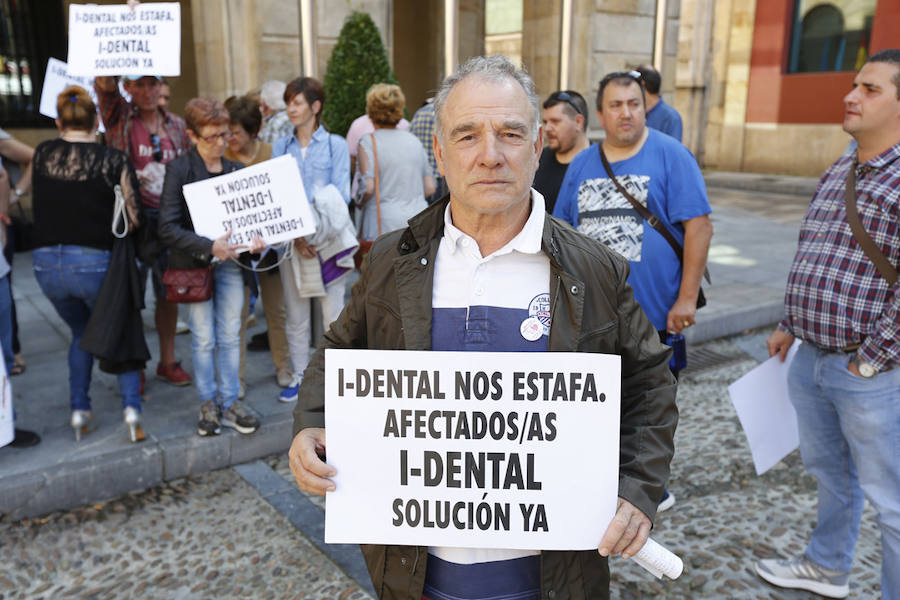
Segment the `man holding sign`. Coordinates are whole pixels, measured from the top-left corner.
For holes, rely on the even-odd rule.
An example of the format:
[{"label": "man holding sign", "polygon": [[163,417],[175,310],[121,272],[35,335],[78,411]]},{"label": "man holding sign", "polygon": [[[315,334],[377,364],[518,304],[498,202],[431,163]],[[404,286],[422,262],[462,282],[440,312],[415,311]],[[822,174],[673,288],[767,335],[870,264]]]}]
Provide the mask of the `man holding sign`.
[{"label": "man holding sign", "polygon": [[460,595],[462,585],[486,598],[609,598],[608,555],[634,556],[647,539],[669,469],[677,416],[674,381],[668,369],[668,353],[627,286],[628,265],[622,258],[546,215],[542,196],[530,189],[542,147],[538,101],[532,80],[502,56],[473,58],[444,81],[435,101],[436,129],[434,148],[440,172],[446,179],[451,194],[410,220],[410,227],[381,237],[373,247],[351,301],[331,327],[306,371],[295,416],[290,468],[302,490],[320,494],[334,490],[335,469],[324,461],[326,442],[324,426],[324,348],[351,348],[412,350],[582,352],[616,354],[621,356],[621,406],[619,480],[617,510],[596,551],[537,551],[370,545],[363,548],[376,591],[383,598],[434,598]]},{"label": "man holding sign", "polygon": [[[142,204],[142,219],[146,219],[148,230],[155,233],[159,215],[160,197],[162,192],[166,164],[189,151],[191,147],[184,120],[158,106],[161,84],[160,78],[155,76],[127,76],[125,80],[125,89],[132,97],[131,102],[126,101],[119,92],[118,83],[115,77],[96,77],[95,84],[102,119],[107,129],[106,140],[109,145],[126,153],[138,174]],[[166,301],[161,276],[166,267],[167,253],[163,251],[153,265],[143,265],[142,274],[146,279],[146,271],[150,269],[156,299],[155,320],[159,338],[160,360],[157,369],[157,377],[177,386],[190,385],[191,377],[180,365],[175,356],[175,332],[178,315],[178,305]]]}]

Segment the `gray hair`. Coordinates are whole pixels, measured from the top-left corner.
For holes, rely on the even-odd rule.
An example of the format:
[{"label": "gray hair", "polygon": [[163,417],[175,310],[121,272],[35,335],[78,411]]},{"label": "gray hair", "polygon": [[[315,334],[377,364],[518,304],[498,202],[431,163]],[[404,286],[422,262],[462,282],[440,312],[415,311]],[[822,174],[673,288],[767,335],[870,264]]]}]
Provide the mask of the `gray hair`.
[{"label": "gray hair", "polygon": [[470,58],[453,74],[445,78],[441,84],[434,100],[434,108],[438,139],[443,142],[443,134],[442,115],[448,96],[454,87],[468,77],[475,76],[488,81],[501,83],[511,80],[519,84],[525,93],[531,106],[533,114],[532,125],[532,139],[536,140],[541,122],[541,116],[538,97],[535,90],[534,82],[523,68],[519,69],[506,57],[500,54],[495,54],[491,56],[481,56]]},{"label": "gray hair", "polygon": [[286,105],[283,97],[286,87],[286,83],[278,80],[271,80],[262,84],[260,91],[260,100],[273,111],[277,111],[286,109]]}]

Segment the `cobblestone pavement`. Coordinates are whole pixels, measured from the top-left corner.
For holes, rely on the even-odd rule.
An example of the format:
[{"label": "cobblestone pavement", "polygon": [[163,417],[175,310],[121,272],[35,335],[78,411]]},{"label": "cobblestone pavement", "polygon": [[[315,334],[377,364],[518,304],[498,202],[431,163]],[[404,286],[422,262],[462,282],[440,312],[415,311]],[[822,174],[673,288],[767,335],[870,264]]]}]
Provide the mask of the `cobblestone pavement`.
[{"label": "cobblestone pavement", "polygon": [[0,596],[3,600],[72,598],[91,599],[149,598],[154,599],[254,598],[264,599],[355,600],[372,598],[293,528],[290,522],[258,495],[256,491],[230,468],[176,481],[106,503],[52,514],[45,518],[0,523]]},{"label": "cobblestone pavement", "polygon": [[[19,598],[246,598],[362,599],[371,597],[313,545],[231,468],[171,483],[105,503],[20,521],[0,520],[0,600]],[[756,477],[746,442],[727,394],[727,385],[759,363],[740,349],[762,344],[763,336],[757,335],[707,343],[692,349],[692,366],[683,374],[679,394],[680,419],[670,490],[678,497],[675,507],[659,516],[652,537],[685,559],[685,572],[677,581],[656,580],[631,561],[612,559],[613,598],[720,599],[808,599],[813,595],[770,587],[757,577],[752,566],[757,558],[799,554],[816,519],[814,481],[805,475],[796,452],[763,476]],[[856,553],[850,599],[879,598],[880,544],[873,511],[867,507]],[[265,461],[282,477],[291,479],[286,456],[272,456]],[[322,498],[311,499],[323,509]]]}]

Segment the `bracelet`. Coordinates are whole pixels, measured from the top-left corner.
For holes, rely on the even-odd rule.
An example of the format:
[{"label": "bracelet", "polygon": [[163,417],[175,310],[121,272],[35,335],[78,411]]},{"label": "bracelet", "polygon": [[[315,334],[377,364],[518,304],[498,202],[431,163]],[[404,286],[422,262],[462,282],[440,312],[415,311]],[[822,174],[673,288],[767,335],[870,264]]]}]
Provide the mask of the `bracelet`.
[{"label": "bracelet", "polygon": [[21,198],[24,194],[24,192],[23,192],[16,187],[13,190],[14,194],[18,197]]}]

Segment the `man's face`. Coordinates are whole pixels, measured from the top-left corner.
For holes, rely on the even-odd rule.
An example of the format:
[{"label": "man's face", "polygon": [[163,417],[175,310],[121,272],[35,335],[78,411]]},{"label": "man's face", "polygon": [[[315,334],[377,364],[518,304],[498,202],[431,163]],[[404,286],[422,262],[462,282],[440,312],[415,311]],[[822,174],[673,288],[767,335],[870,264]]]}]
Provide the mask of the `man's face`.
[{"label": "man's face", "polygon": [[519,84],[512,80],[496,82],[470,76],[455,86],[448,96],[442,116],[442,137],[435,142],[434,149],[439,171],[446,179],[453,203],[469,214],[496,215],[514,210],[520,203],[529,201],[529,191],[537,166],[542,145],[541,132],[532,140],[534,116],[526,94]]},{"label": "man's face", "polygon": [[862,135],[900,127],[900,101],[897,96],[897,89],[892,79],[900,68],[890,63],[876,62],[865,64],[854,79],[853,88],[844,98],[845,110],[843,130],[858,139]]},{"label": "man's face", "polygon": [[145,76],[136,81],[126,81],[125,84],[126,91],[131,94],[133,103],[138,106],[139,109],[147,111],[157,108],[159,102],[159,98],[161,83],[157,78],[149,76]]},{"label": "man's face", "polygon": [[607,141],[614,146],[629,146],[639,141],[644,131],[646,124],[645,108],[640,86],[636,81],[623,86],[613,80],[605,87],[601,103],[602,109],[597,111],[598,117],[605,130]]},{"label": "man's face", "polygon": [[164,83],[160,85],[160,89],[158,99],[158,105],[160,108],[167,109],[170,99],[171,93],[170,88],[168,84]]},{"label": "man's face", "polygon": [[573,148],[581,131],[581,125],[577,119],[578,115],[570,116],[571,108],[564,102],[560,102],[543,110],[543,128],[548,147],[555,152],[563,153],[567,152]]}]

